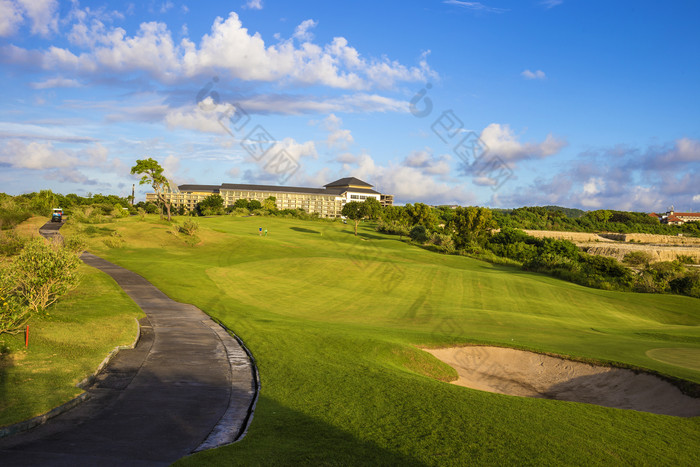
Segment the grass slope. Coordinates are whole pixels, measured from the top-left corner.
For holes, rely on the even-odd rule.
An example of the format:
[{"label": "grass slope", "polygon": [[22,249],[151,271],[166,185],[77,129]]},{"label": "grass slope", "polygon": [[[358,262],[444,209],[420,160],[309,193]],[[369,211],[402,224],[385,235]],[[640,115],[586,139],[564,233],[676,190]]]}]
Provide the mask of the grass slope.
[{"label": "grass slope", "polygon": [[[141,274],[174,299],[192,303],[225,323],[244,339],[257,359],[262,379],[262,392],[251,428],[242,442],[181,460],[183,465],[214,464],[268,465],[273,464],[385,464],[462,465],[466,463],[579,464],[698,464],[700,460],[700,418],[686,419],[565,402],[502,396],[441,383],[456,377],[453,370],[415,347],[486,342],[649,368],[665,374],[700,382],[700,371],[665,350],[663,362],[646,354],[656,348],[677,349],[680,356],[700,347],[700,300],[670,295],[645,295],[588,289],[548,277],[459,257],[438,255],[363,228],[359,238],[344,224],[269,218],[225,218],[201,219],[203,244],[190,248],[165,224],[127,219],[103,227],[120,232],[126,247],[108,250],[99,235],[91,238],[91,250]],[[268,237],[257,236],[258,226],[269,229]]]},{"label": "grass slope", "polygon": [[3,351],[0,357],[0,426],[12,424],[46,412],[68,401],[83,391],[74,385],[95,371],[101,362],[116,346],[132,344],[137,330],[135,319],[143,316],[142,312],[121,290],[111,278],[95,269],[82,265],[80,271],[82,278],[79,286],[48,309],[48,315],[35,317],[30,320],[29,347],[25,349],[24,334],[0,336],[0,345]]}]

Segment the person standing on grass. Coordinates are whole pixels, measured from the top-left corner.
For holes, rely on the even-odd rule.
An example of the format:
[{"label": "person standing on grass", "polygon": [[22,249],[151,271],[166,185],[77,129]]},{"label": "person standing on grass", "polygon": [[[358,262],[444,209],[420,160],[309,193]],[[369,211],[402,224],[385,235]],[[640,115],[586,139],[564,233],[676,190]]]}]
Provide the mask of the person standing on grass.
[{"label": "person standing on grass", "polygon": [[262,236],[262,229],[263,231],[262,227],[259,227],[259,236]]}]

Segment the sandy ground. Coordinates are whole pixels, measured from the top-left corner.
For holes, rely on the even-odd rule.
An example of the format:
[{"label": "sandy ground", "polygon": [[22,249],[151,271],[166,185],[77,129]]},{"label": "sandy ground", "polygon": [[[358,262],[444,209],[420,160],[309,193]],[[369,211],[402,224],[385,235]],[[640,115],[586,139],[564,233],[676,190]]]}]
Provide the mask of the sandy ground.
[{"label": "sandy ground", "polygon": [[655,376],[647,374],[636,374],[630,370],[597,366],[520,350],[495,347],[472,346],[466,347],[425,350],[457,370],[459,377],[453,384],[501,394],[589,403],[603,406],[685,417],[700,416],[700,400],[682,394],[677,387]]},{"label": "sandy ground", "polygon": [[[675,261],[680,254],[694,259],[696,264],[700,264],[700,238],[641,234],[599,234],[578,232],[525,230],[526,234],[539,238],[545,237],[568,240],[580,247],[586,247],[589,254],[611,257],[622,261],[625,255],[633,251],[644,251],[651,254],[651,262],[668,261]],[[630,243],[631,240],[644,243]]]}]

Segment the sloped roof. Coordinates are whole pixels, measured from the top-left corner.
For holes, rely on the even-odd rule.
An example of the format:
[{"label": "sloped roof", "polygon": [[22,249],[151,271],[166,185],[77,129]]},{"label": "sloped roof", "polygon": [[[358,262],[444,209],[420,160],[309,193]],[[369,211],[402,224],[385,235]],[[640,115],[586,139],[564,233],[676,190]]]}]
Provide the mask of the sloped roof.
[{"label": "sloped roof", "polygon": [[700,213],[694,213],[678,212],[674,212],[674,216],[695,217],[700,217]]},{"label": "sloped roof", "polygon": [[331,187],[343,187],[354,186],[361,187],[372,188],[373,186],[365,182],[354,177],[347,177],[335,181],[328,184],[324,185],[326,188]]}]

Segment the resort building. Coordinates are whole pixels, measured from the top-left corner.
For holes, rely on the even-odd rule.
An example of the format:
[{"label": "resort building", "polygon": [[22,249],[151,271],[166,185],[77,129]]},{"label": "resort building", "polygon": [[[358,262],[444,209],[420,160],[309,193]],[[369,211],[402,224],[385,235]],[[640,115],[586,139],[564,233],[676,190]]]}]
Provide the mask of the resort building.
[{"label": "resort building", "polygon": [[[225,207],[233,206],[238,199],[257,200],[261,202],[273,196],[276,200],[276,206],[279,210],[300,208],[309,213],[318,213],[320,217],[341,217],[341,210],[345,203],[352,201],[361,202],[368,198],[374,198],[384,206],[393,205],[393,195],[382,194],[374,190],[372,185],[353,177],[338,179],[320,188],[294,187],[243,184],[199,185],[184,184],[163,194],[169,200],[173,208],[178,209],[183,206],[187,211],[195,208],[198,202],[213,194],[218,194],[223,198]],[[156,202],[155,193],[148,193],[145,198],[149,202]]]},{"label": "resort building", "polygon": [[672,205],[665,214],[654,214],[656,213],[649,214],[654,217],[659,218],[660,222],[672,225],[681,225],[685,223],[685,222],[700,221],[700,213],[680,212],[676,212]]}]

